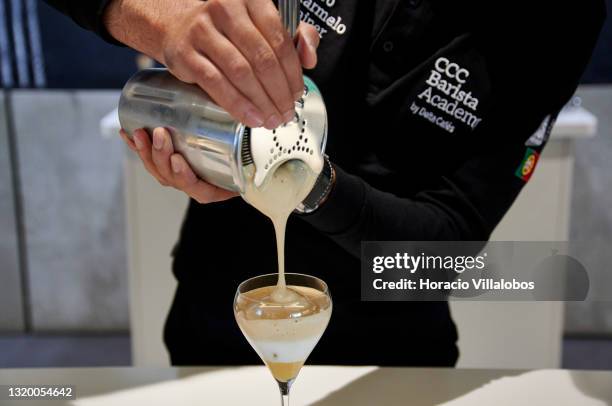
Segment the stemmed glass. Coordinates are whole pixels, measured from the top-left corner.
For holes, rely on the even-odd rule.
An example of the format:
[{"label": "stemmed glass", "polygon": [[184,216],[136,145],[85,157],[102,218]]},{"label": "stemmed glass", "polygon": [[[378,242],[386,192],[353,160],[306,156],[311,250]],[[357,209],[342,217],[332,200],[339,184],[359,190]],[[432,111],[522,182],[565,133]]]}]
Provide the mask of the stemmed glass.
[{"label": "stemmed glass", "polygon": [[332,312],[332,301],[326,282],[310,275],[287,273],[285,277],[287,288],[298,295],[299,299],[281,303],[272,299],[271,295],[277,287],[278,274],[271,274],[254,277],[239,284],[234,300],[234,313],[238,324],[245,337],[269,369],[280,388],[282,406],[288,406],[290,388],[309,355],[316,345],[327,327]]}]

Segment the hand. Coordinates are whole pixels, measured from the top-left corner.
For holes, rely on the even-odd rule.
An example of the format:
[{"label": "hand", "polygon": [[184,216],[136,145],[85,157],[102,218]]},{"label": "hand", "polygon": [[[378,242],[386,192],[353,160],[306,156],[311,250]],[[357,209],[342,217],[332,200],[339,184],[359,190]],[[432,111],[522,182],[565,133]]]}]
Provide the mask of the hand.
[{"label": "hand", "polygon": [[138,154],[146,169],[161,185],[173,187],[185,193],[200,203],[207,203],[223,201],[239,195],[237,193],[225,190],[210,184],[198,178],[180,153],[175,153],[169,132],[163,128],[156,128],[153,133],[153,145],[146,130],[135,130],[133,140],[129,139],[124,129],[120,131],[121,136],[131,150]]},{"label": "hand", "polygon": [[303,23],[298,28],[297,49],[282,24],[277,10],[271,0],[184,0],[180,2],[173,0],[158,0],[154,2],[144,2],[140,0],[113,0],[105,13],[106,28],[118,40],[156,59],[167,66],[176,77],[185,82],[197,84],[236,119],[251,127],[263,126],[272,129],[293,118],[294,102],[302,95],[303,85],[301,66],[309,69],[314,67],[317,61],[316,52],[319,42],[319,35],[313,26]]}]

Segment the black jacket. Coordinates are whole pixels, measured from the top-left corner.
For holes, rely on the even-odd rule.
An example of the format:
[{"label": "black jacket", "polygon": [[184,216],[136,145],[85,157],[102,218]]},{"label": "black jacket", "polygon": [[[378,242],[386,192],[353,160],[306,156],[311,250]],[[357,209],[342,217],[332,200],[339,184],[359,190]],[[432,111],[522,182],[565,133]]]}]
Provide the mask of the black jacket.
[{"label": "black jacket", "polygon": [[[368,240],[486,240],[532,174],[555,116],[573,93],[594,47],[606,11],[602,0],[590,0],[570,4],[545,0],[519,5],[501,4],[497,2],[426,0],[302,0],[302,19],[317,25],[322,35],[318,68],[308,73],[322,90],[330,118],[328,153],[337,170],[337,184],[325,205],[313,215],[289,219],[286,251],[288,271],[315,274],[328,281],[334,300],[334,313],[328,331],[311,357],[313,363],[400,365],[452,365],[456,358],[456,333],[446,303],[361,303],[359,299],[360,241]],[[272,227],[268,220],[239,198],[206,206],[191,202],[175,252],[174,272],[180,284],[166,328],[166,341],[175,364],[213,364],[258,362],[234,325],[231,302],[237,284],[248,277],[277,270]],[[98,20],[105,1],[62,1],[60,6],[85,27],[104,34]],[[209,348],[228,349],[210,352]]]}]

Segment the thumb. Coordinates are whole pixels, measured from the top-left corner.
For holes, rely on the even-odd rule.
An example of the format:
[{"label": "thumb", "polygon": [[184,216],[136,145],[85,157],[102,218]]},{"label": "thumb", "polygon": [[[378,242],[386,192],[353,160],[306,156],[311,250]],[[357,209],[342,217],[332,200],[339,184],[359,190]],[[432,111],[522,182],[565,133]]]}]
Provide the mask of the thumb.
[{"label": "thumb", "polygon": [[312,25],[301,22],[298,28],[297,48],[302,66],[306,69],[313,69],[317,63],[317,50],[320,40],[318,32]]}]

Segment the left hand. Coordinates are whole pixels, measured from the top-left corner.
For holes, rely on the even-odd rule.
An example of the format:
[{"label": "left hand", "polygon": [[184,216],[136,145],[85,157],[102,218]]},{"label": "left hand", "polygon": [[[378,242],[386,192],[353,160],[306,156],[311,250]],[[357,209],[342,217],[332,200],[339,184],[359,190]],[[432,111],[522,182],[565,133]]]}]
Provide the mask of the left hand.
[{"label": "left hand", "polygon": [[173,187],[183,192],[201,204],[223,201],[238,196],[238,194],[218,187],[199,179],[181,154],[175,153],[170,135],[167,129],[160,127],[153,131],[153,143],[145,130],[141,129],[135,131],[132,141],[124,130],[120,130],[120,135],[130,149],[138,154],[148,172],[163,186]]}]

